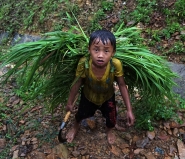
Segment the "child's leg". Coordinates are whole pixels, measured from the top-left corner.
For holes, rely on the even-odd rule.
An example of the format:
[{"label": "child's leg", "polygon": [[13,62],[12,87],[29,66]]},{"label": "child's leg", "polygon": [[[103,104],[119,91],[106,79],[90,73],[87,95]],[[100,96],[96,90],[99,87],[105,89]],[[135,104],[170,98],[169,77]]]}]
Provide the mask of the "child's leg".
[{"label": "child's leg", "polygon": [[[118,119],[117,117],[117,121],[115,127],[115,128],[120,131],[125,131],[125,128],[121,126],[118,125]],[[117,115],[119,110],[118,106],[117,105],[116,107]]]},{"label": "child's leg", "polygon": [[75,121],[75,122],[73,126],[69,131],[66,136],[67,142],[71,143],[76,135],[80,126],[80,122]]},{"label": "child's leg", "polygon": [[113,132],[113,128],[114,128],[116,124],[116,120],[117,114],[115,102],[115,95],[113,95],[109,100],[104,103],[103,104],[100,109],[103,115],[106,119],[107,133],[107,137],[109,144],[113,144],[115,142],[116,138],[114,133]]},{"label": "child's leg", "polygon": [[96,106],[92,103],[86,99],[83,93],[83,92],[82,90],[81,97],[77,113],[76,112],[75,119],[76,119],[74,124],[72,128],[69,131],[66,136],[67,140],[68,143],[72,142],[74,138],[77,133],[80,126],[80,124],[82,120],[87,118],[93,116],[96,110],[97,110],[97,106]]}]

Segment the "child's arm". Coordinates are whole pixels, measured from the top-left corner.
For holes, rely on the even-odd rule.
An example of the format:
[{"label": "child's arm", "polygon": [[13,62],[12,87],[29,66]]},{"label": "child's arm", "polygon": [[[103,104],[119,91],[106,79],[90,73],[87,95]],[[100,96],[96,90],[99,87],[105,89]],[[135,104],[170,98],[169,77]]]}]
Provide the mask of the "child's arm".
[{"label": "child's arm", "polygon": [[122,97],[125,104],[127,108],[127,114],[128,126],[130,126],[134,124],[134,121],[135,119],[134,115],[132,111],[132,107],[130,101],[130,99],[126,85],[124,81],[124,79],[122,75],[121,77],[117,77],[117,81]]},{"label": "child's arm", "polygon": [[76,82],[75,84],[74,82],[74,84],[71,88],[68,99],[67,103],[66,108],[67,111],[71,111],[72,112],[73,107],[73,103],[78,92],[80,87],[81,87],[82,83],[82,78],[80,77]]}]

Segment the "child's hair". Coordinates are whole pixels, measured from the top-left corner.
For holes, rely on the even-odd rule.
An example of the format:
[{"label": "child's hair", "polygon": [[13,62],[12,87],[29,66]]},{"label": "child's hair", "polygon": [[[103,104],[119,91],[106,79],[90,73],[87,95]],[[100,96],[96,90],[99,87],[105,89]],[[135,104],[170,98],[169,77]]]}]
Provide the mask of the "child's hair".
[{"label": "child's hair", "polygon": [[103,30],[97,30],[92,33],[91,33],[89,41],[89,47],[90,47],[94,40],[99,38],[105,46],[105,44],[106,44],[108,40],[110,40],[112,47],[113,45],[113,50],[116,51],[116,39],[114,35],[109,31],[105,29],[101,29]]}]

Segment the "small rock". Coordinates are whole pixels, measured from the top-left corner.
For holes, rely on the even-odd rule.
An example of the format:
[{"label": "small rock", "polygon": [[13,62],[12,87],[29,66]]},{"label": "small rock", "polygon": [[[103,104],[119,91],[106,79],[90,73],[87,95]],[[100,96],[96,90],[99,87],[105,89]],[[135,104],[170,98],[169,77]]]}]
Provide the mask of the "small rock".
[{"label": "small rock", "polygon": [[128,134],[127,132],[124,136],[127,141],[128,141],[133,138],[132,137],[129,133]]},{"label": "small rock", "polygon": [[6,144],[6,140],[4,139],[0,139],[0,149],[3,149],[4,148]]},{"label": "small rock", "polygon": [[170,123],[170,128],[178,128],[179,126],[179,124],[173,121],[173,122]]},{"label": "small rock", "polygon": [[152,153],[151,152],[147,152],[149,153],[144,154],[147,159],[156,159]]},{"label": "small rock", "polygon": [[20,120],[19,123],[20,124],[25,124],[25,121],[24,120]]},{"label": "small rock", "polygon": [[7,130],[7,126],[5,125],[3,125],[3,129],[2,127],[3,131],[5,131]]},{"label": "small rock", "polygon": [[38,142],[37,138],[33,138],[32,137],[31,142],[33,145],[38,143]]},{"label": "small rock", "polygon": [[170,129],[170,124],[171,123],[167,122],[162,123],[164,124],[164,128],[165,127],[168,129]]},{"label": "small rock", "polygon": [[18,99],[17,99],[14,101],[13,101],[12,105],[17,105],[20,101],[19,97]]},{"label": "small rock", "polygon": [[135,21],[133,20],[131,21],[129,21],[126,26],[129,26],[135,24]]},{"label": "small rock", "polygon": [[185,157],[185,146],[183,142],[179,139],[178,138],[177,145],[180,159],[184,159]]},{"label": "small rock", "polygon": [[87,151],[85,150],[81,150],[81,155],[85,155]]},{"label": "small rock", "polygon": [[23,142],[20,144],[24,146],[25,145],[25,141],[21,141]]},{"label": "small rock", "polygon": [[141,154],[139,153],[145,149],[136,149],[135,151],[134,149],[134,154],[139,155],[137,154]]},{"label": "small rock", "polygon": [[19,150],[17,150],[13,152],[13,156],[12,159],[18,159],[18,156]]},{"label": "small rock", "polygon": [[161,131],[157,137],[162,140],[167,140],[171,137],[168,135],[167,135],[165,131],[162,131],[162,133]]},{"label": "small rock", "polygon": [[129,154],[130,151],[129,148],[124,148],[123,150],[122,148],[122,152],[125,154]]},{"label": "small rock", "polygon": [[33,150],[36,150],[38,148],[38,144],[34,144],[33,146]]},{"label": "small rock", "polygon": [[149,142],[149,140],[147,136],[146,138],[145,138],[142,140],[140,140],[136,141],[136,146],[139,148],[144,148]]},{"label": "small rock", "polygon": [[78,151],[73,151],[72,154],[74,157],[78,157],[80,154],[80,152]]},{"label": "small rock", "polygon": [[114,155],[119,156],[119,155],[121,152],[121,151],[117,146],[113,146],[112,144],[112,148],[110,150]]},{"label": "small rock", "polygon": [[16,145],[12,147],[10,151],[11,152],[13,152],[19,148],[19,145]]},{"label": "small rock", "polygon": [[139,140],[141,139],[137,136],[134,136],[132,140],[133,142],[134,143]]},{"label": "small rock", "polygon": [[150,132],[152,131],[147,131],[147,137],[151,140],[153,140],[155,137],[155,132],[154,131]]},{"label": "small rock", "polygon": [[[25,153],[21,153],[20,156],[21,157],[25,157],[27,155]],[[32,157],[32,159],[33,159],[33,158]]]},{"label": "small rock", "polygon": [[167,133],[170,135],[172,135],[172,131],[169,129],[168,128]]},{"label": "small rock", "polygon": [[121,143],[119,147],[122,149],[127,148],[129,148],[129,144],[125,143]]},{"label": "small rock", "polygon": [[142,151],[139,153],[144,156],[148,159],[156,159],[152,153],[150,152],[146,152],[146,150]]},{"label": "small rock", "polygon": [[170,145],[170,147],[169,151],[170,151],[168,155],[171,156],[173,156],[176,151],[177,153],[176,147],[175,149],[174,145]]},{"label": "small rock", "polygon": [[158,147],[156,147],[154,151],[158,153],[160,155],[164,155],[165,154],[164,150]]},{"label": "small rock", "polygon": [[16,96],[14,96],[9,99],[9,103],[12,103],[18,99],[18,97]]},{"label": "small rock", "polygon": [[179,134],[177,133],[179,132],[177,128],[174,128],[173,133],[174,136],[178,137]]}]

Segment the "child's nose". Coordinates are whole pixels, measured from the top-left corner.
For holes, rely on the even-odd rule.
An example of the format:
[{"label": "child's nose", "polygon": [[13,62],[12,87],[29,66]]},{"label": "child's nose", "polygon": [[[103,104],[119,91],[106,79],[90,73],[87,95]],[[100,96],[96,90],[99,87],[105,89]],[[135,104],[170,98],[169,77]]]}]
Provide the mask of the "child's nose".
[{"label": "child's nose", "polygon": [[98,55],[98,57],[103,57],[103,51],[100,51]]}]

